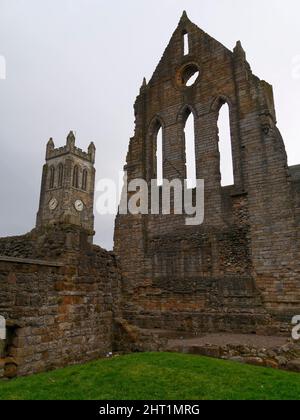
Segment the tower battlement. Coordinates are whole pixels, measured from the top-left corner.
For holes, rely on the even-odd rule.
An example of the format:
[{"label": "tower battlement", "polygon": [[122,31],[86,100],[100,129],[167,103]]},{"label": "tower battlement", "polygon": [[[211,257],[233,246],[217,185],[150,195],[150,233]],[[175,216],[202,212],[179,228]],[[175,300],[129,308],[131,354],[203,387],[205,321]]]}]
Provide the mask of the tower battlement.
[{"label": "tower battlement", "polygon": [[68,134],[66,145],[62,147],[56,148],[54,143],[53,138],[50,138],[47,144],[46,155],[46,161],[57,158],[63,156],[67,154],[73,154],[73,155],[90,162],[95,164],[95,153],[96,149],[94,144],[92,141],[90,144],[87,152],[83,151],[82,149],[75,146],[76,139],[73,131],[70,131],[69,136]]}]

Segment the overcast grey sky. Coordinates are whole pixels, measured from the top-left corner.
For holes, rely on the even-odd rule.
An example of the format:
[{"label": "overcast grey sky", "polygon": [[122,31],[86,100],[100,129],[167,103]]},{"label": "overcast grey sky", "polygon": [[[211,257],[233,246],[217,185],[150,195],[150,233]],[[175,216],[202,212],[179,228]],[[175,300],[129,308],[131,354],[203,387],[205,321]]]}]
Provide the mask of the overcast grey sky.
[{"label": "overcast grey sky", "polygon": [[[298,0],[157,0],[0,0],[0,55],[5,57],[7,67],[6,80],[0,80],[0,201],[0,236],[20,234],[30,230],[34,225],[38,204],[41,173],[47,139],[53,137],[57,145],[63,145],[70,128],[76,132],[78,146],[86,148],[91,140],[97,145],[97,177],[116,178],[123,167],[129,141],[134,129],[133,104],[144,76],[149,80],[180,18],[182,11],[186,10],[191,20],[230,49],[234,47],[237,40],[241,40],[254,73],[274,86],[278,123],[285,140],[290,164],[300,163],[299,128],[300,71],[300,4]],[[108,248],[112,248],[113,217],[102,217],[96,214],[96,243]]]}]

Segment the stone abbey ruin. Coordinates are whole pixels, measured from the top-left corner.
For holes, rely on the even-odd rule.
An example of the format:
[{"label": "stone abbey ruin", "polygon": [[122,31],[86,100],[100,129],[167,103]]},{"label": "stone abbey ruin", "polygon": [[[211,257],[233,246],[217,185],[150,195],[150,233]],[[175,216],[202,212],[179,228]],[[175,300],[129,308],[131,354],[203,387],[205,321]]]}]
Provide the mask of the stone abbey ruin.
[{"label": "stone abbey ruin", "polygon": [[[114,252],[108,252],[92,244],[94,220],[93,210],[95,171],[95,147],[92,143],[87,152],[77,149],[73,132],[68,135],[66,146],[56,149],[52,138],[48,144],[42,182],[40,203],[35,230],[24,236],[0,239],[0,313],[7,320],[7,338],[0,348],[0,377],[10,377],[43,371],[104,356],[110,352],[156,350],[164,349],[165,335],[196,337],[206,333],[224,333],[290,336],[292,317],[300,313],[300,166],[289,167],[283,140],[277,127],[272,86],[253,75],[240,41],[232,52],[193,24],[184,13],[149,83],[144,82],[135,104],[135,133],[130,142],[125,169],[129,181],[140,177],[149,183],[157,177],[157,133],[163,129],[163,175],[166,180],[186,179],[186,160],[184,128],[188,117],[192,114],[195,122],[195,150],[197,179],[205,179],[205,217],[202,226],[186,226],[185,215],[118,214],[115,225]],[[229,105],[234,179],[234,185],[221,187],[218,123],[219,111],[224,104]],[[198,76],[190,87],[188,82],[193,75]]]}]

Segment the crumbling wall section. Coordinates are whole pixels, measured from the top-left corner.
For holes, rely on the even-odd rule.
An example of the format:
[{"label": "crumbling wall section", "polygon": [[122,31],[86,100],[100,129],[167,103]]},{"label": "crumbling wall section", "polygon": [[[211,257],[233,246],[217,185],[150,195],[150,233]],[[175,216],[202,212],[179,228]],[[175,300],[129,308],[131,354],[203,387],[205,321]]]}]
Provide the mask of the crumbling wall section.
[{"label": "crumbling wall section", "polygon": [[[121,273],[114,255],[98,247],[87,244],[82,248],[77,249],[82,239],[79,231],[73,231],[71,239],[75,245],[72,250],[70,238],[66,234],[63,242],[69,243],[69,248],[61,248],[61,257],[51,261],[37,259],[41,254],[29,253],[36,259],[21,258],[4,256],[0,256],[0,313],[7,320],[7,330],[10,335],[0,361],[3,376],[10,377],[40,372],[102,357],[113,350],[114,318],[120,316],[119,294]],[[58,229],[48,233],[45,238],[44,249],[49,249],[48,237],[54,238],[59,231],[58,240],[62,231]],[[20,238],[3,241],[10,244],[15,254],[16,244],[20,244]],[[71,228],[65,228],[70,234]],[[29,250],[31,241],[27,243]],[[59,239],[56,246],[60,243]]]},{"label": "crumbling wall section", "polygon": [[[194,227],[185,226],[185,215],[118,215],[116,219],[115,238],[115,252],[120,259],[123,273],[123,307],[127,318],[136,325],[150,328],[168,328],[191,332],[225,330],[288,333],[290,326],[291,316],[300,313],[300,258],[298,181],[292,179],[283,140],[277,126],[272,86],[253,75],[240,41],[232,52],[193,24],[184,13],[149,83],[144,82],[135,104],[135,133],[130,142],[125,168],[129,181],[143,177],[148,183],[156,177],[157,130],[161,126],[163,133],[163,177],[169,181],[186,178],[185,123],[189,114],[193,113],[195,124],[195,145],[197,178],[205,180],[205,216],[203,225]],[[223,188],[221,182],[218,123],[219,111],[226,102],[229,107],[233,164],[234,185]],[[199,74],[193,85],[187,86],[186,79],[198,69]],[[183,36],[188,34],[189,51],[185,54]]]}]

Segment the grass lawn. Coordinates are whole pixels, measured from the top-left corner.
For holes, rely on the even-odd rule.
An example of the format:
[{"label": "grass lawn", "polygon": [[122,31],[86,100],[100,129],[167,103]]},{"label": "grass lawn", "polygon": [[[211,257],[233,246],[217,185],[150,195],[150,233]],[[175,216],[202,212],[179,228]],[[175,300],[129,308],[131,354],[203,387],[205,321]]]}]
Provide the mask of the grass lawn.
[{"label": "grass lawn", "polygon": [[196,400],[217,399],[221,400],[256,399],[300,399],[300,375],[276,370],[245,365],[202,357],[181,354],[161,353],[147,353],[143,354],[134,354],[97,361],[83,365],[73,366],[51,372],[13,380],[5,382],[0,381],[0,399],[20,400],[18,399],[41,400],[94,400],[113,399],[128,400],[189,399]]}]

